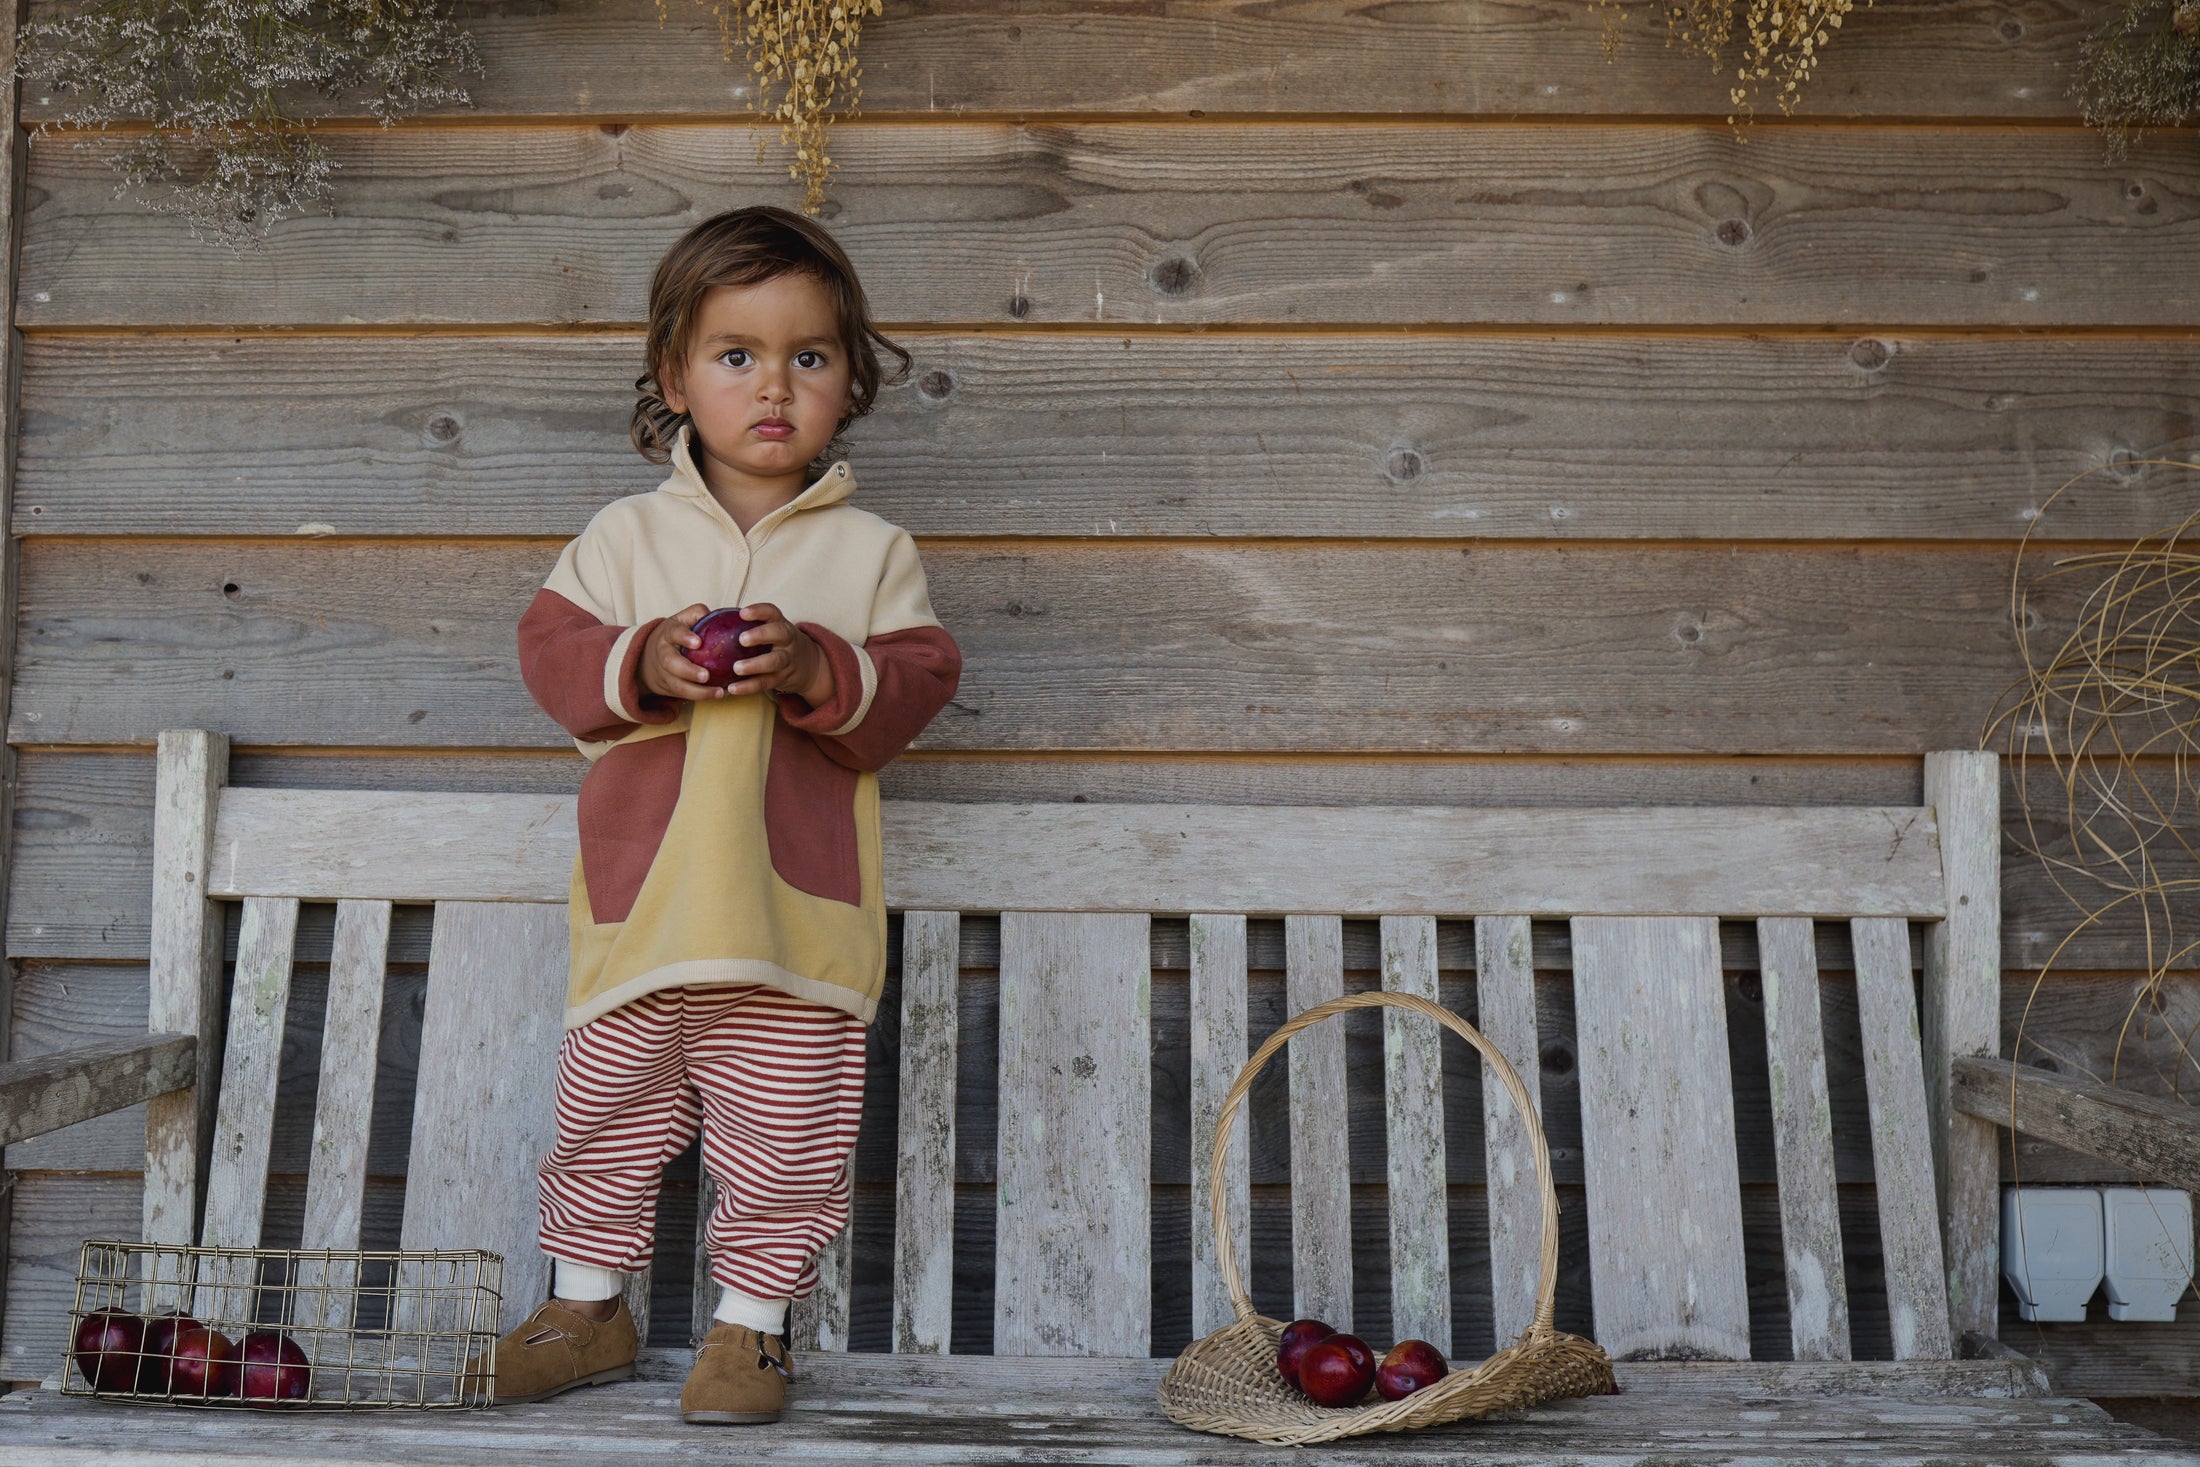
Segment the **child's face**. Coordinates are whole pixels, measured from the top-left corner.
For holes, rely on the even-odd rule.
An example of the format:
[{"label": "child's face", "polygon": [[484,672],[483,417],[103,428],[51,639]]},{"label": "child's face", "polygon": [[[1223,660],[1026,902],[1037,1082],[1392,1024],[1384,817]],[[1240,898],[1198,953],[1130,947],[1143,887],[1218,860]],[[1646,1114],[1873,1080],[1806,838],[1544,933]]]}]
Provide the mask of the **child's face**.
[{"label": "child's face", "polygon": [[[713,287],[706,293],[678,379],[662,384],[666,405],[693,418],[694,434],[712,458],[734,470],[769,479],[800,473],[824,450],[851,401],[852,370],[841,347],[832,297],[823,283],[807,275],[788,274],[753,285]],[[790,426],[776,430],[774,418]]]}]

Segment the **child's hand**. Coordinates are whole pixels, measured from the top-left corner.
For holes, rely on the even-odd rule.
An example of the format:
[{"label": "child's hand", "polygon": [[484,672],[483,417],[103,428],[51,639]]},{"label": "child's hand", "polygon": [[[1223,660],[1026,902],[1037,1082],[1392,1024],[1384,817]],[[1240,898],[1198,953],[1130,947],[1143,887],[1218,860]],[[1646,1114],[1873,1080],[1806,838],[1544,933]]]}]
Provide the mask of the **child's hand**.
[{"label": "child's hand", "polygon": [[737,608],[744,618],[762,624],[742,634],[742,645],[749,652],[734,664],[736,679],[724,689],[729,695],[771,691],[789,693],[817,706],[829,702],[836,688],[830,663],[814,640],[785,618],[777,606],[765,602]]},{"label": "child's hand", "polygon": [[642,653],[638,671],[644,688],[662,697],[695,701],[709,700],[725,696],[731,689],[708,686],[708,673],[683,655],[682,648],[700,648],[701,640],[690,628],[710,610],[699,602],[663,619],[651,633]]}]

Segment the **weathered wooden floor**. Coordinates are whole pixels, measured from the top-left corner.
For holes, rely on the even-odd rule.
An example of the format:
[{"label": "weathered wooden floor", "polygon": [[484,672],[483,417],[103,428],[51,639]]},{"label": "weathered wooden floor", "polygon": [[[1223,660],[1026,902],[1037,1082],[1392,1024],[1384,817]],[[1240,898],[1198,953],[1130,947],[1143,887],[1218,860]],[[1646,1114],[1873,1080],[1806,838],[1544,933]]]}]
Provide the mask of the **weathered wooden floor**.
[{"label": "weathered wooden floor", "polygon": [[[375,1464],[433,1467],[619,1459],[629,1463],[746,1461],[1045,1462],[1164,1464],[1303,1462],[1362,1457],[1398,1464],[1665,1464],[2083,1464],[2200,1464],[2200,1451],[2111,1418],[2088,1401],[2038,1397],[2039,1376],[2026,1364],[1924,1362],[1898,1365],[1621,1365],[1622,1394],[1551,1405],[1517,1417],[1316,1449],[1273,1448],[1189,1432],[1159,1416],[1154,1393],[1164,1360],[1046,1360],[844,1354],[803,1356],[788,1418],[771,1428],[689,1428],[676,1415],[687,1352],[650,1351],[635,1383],[577,1391],[551,1403],[486,1412],[273,1415],[112,1405],[31,1389],[0,1398],[0,1464],[45,1467],[241,1462],[321,1467]],[[1866,1383],[1874,1395],[1835,1394]]]}]

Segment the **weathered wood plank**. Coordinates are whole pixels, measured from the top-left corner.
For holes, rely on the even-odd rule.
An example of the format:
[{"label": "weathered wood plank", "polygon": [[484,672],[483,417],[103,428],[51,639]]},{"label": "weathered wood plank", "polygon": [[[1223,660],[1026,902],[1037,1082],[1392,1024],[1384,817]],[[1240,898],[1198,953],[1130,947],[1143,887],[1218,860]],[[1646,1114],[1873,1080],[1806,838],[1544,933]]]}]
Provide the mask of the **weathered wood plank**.
[{"label": "weathered wood plank", "polygon": [[[1511,906],[1549,914],[1672,910],[1735,914],[1857,911],[1930,914],[1940,898],[1931,823],[1916,809],[1619,808],[1593,811],[979,804],[884,803],[887,905],[914,910],[1239,910],[1285,914],[1321,900],[1359,916],[1402,905],[1451,914]],[[223,796],[212,889],[223,895],[554,901],[565,894],[576,840],[572,800],[561,796],[238,790]],[[1315,865],[1303,860],[1307,841],[1318,839],[1329,860]],[[1691,855],[1704,858],[1696,867],[1661,867]]]},{"label": "weathered wood plank", "polygon": [[[2050,493],[2121,448],[2140,458],[2187,456],[2200,404],[2200,345],[2188,340],[1834,336],[1086,336],[908,335],[916,364],[854,431],[860,503],[925,538],[1223,536],[1740,539],[2138,538],[2183,513],[2174,471],[2140,466],[2078,482],[2038,516]],[[41,337],[27,343],[17,534],[134,536],[533,536],[575,534],[611,498],[652,489],[664,475],[632,454],[625,430],[639,343],[631,336],[437,336]],[[1197,394],[1154,394],[1145,384],[1198,383]]]},{"label": "weathered wood plank", "polygon": [[1006,911],[1001,918],[999,1014],[1000,1113],[1010,1120],[998,1128],[998,1193],[994,1353],[1004,1355],[1141,1355],[1149,1348],[1151,1295],[1149,1209],[1151,1102],[1149,920],[1144,914],[1069,915]]},{"label": "weathered wood plank", "polygon": [[848,1224],[821,1249],[817,1260],[819,1275],[818,1285],[809,1296],[791,1301],[788,1314],[788,1342],[791,1349],[843,1352],[848,1349],[853,1217]]},{"label": "weathered wood plank", "polygon": [[391,907],[382,901],[346,901],[339,905],[329,978],[302,1248],[357,1249],[368,1159],[367,1148],[381,1030]]},{"label": "weathered wood plank", "polygon": [[[1921,802],[1915,762],[1831,759],[1488,759],[1472,755],[1397,760],[1374,756],[1277,756],[1210,760],[1091,754],[996,758],[960,755],[904,756],[880,774],[887,798],[929,801],[1057,801],[1236,804],[1491,806],[1533,808],[1612,805],[1636,798],[1652,780],[1659,799],[1674,805],[1895,805]],[[147,751],[25,750],[11,901],[10,954],[25,959],[88,957],[140,962],[146,952],[154,759]],[[230,782],[237,786],[572,794],[586,766],[573,753],[424,750],[402,756],[311,749],[253,751],[236,757]],[[2059,939],[2059,924],[2046,921],[2061,901],[2038,862],[2013,862],[2005,876],[2004,968],[2037,967]],[[2062,972],[2131,970],[2144,965],[2144,937],[2136,921],[2113,919],[2083,931],[2056,961]],[[325,949],[327,931],[309,912],[302,917],[300,962]],[[1728,953],[1729,969],[1754,967],[1754,935],[1731,928],[1753,954]],[[2174,1020],[2141,1005],[2133,1033]],[[1821,944],[1846,945],[1846,928],[1831,923],[1820,934]],[[1561,939],[1541,956],[1545,967],[1567,963]]]},{"label": "weathered wood plank", "polygon": [[559,871],[568,884],[577,843],[574,798],[564,796],[323,791],[240,790],[224,793],[217,828],[212,890],[224,896],[270,893],[412,902],[440,900],[554,902],[562,897]]},{"label": "weathered wood plank", "polygon": [[1597,1341],[1616,1358],[1749,1358],[1748,1305],[1734,1139],[1733,1097],[1715,920],[1703,918],[1579,918],[1572,923],[1582,1116]]},{"label": "weathered wood plank", "polygon": [[[1609,65],[1596,12],[1529,1],[1462,14],[1440,9],[1405,17],[1318,5],[1296,7],[1285,24],[1213,6],[1147,16],[1083,7],[993,12],[958,4],[910,4],[864,23],[863,112],[868,117],[1046,111],[1057,113],[1356,113],[1722,115],[1730,108],[1725,74],[1659,39],[1638,21],[1626,28],[1620,66]],[[560,1],[521,11],[486,6],[465,18],[486,66],[463,80],[473,107],[444,114],[466,120],[528,116],[720,117],[741,115],[740,67],[723,61],[718,23],[707,11],[639,0]],[[1970,0],[1943,6],[1882,0],[1843,33],[1797,101],[1799,115],[2071,117],[2066,88],[2085,14],[2067,5],[2032,6],[2013,24],[2008,10]],[[25,121],[55,117],[63,99],[33,94],[23,99]],[[39,18],[59,10],[43,2],[29,12]]]},{"label": "weathered wood plank", "polygon": [[[2186,244],[2200,209],[2200,163],[2170,138],[2149,136],[2122,170],[2101,168],[2098,139],[2082,128],[1762,127],[1742,149],[1723,125],[1231,127],[943,122],[911,126],[854,122],[835,129],[837,236],[862,267],[872,308],[888,321],[1002,324],[1442,323],[1767,325],[1793,323],[2167,326],[2200,320]],[[782,160],[758,155],[747,126],[349,128],[320,135],[345,181],[341,228],[284,220],[261,256],[203,249],[167,218],[115,198],[107,157],[125,138],[33,142],[16,312],[25,331],[85,326],[639,322],[646,316],[647,261],[730,196],[794,200]],[[1945,262],[1977,237],[1982,212],[1993,219],[1993,259],[1956,273]]]},{"label": "weathered wood plank", "polygon": [[220,1069],[222,918],[206,894],[217,797],[225,778],[230,744],[225,734],[183,729],[158,735],[153,816],[148,1031],[192,1035],[198,1040],[196,1081],[192,1089],[149,1098],[146,1107],[142,1240],[187,1245],[195,1243],[203,1158],[210,1145]]},{"label": "weathered wood plank", "polygon": [[[339,904],[331,957],[301,1248],[359,1249],[386,982],[391,908],[389,902],[347,901]],[[328,1291],[298,1295],[294,1305],[303,1323],[308,1316],[330,1326],[346,1323],[357,1271],[350,1264],[303,1261],[299,1266],[301,1287]]]},{"label": "weathered wood plank", "polygon": [[954,1178],[960,919],[956,911],[904,913],[901,988],[899,1140],[896,1170],[894,1325],[895,1349],[903,1353],[947,1353],[952,1315]]},{"label": "weathered wood plank", "polygon": [[103,1041],[0,1064],[0,1142],[13,1143],[121,1109],[195,1083],[197,1041],[192,1035],[157,1035]]},{"label": "weathered wood plank", "polygon": [[[1448,1358],[1453,1350],[1447,1216],[1442,1031],[1428,1019],[1394,1010],[1383,1011],[1393,1338],[1430,1342]],[[1381,919],[1383,989],[1439,1001],[1436,921],[1427,916],[1386,916]]]},{"label": "weathered wood plank", "polygon": [[1926,1101],[1907,923],[1895,919],[1861,918],[1850,923],[1857,964],[1856,979],[1874,1149],[1882,1253],[1885,1259],[1895,1358],[1945,1358],[1952,1353],[1945,1268],[1934,1189],[1930,1121]]},{"label": "weathered wood plank", "polygon": [[[1345,1021],[1337,1020],[1315,1026],[1291,1038],[1285,1053],[1288,1071],[1294,1317],[1320,1319],[1345,1332],[1354,1329],[1350,1172],[1346,1117],[1336,1100],[1346,1092]],[[1341,921],[1336,917],[1290,916],[1285,919],[1287,1006],[1293,1016],[1344,993]],[[1334,851],[1312,839],[1300,851],[1322,850],[1325,858],[1315,864],[1324,876],[1334,875]]]},{"label": "weathered wood plank", "polygon": [[1999,1303],[1999,1166],[1992,1125],[1959,1112],[1951,1100],[1951,1065],[1957,1057],[1999,1054],[2002,928],[2000,775],[1996,755],[1983,751],[1940,751],[1926,755],[1924,796],[1944,824],[1942,846],[1948,916],[1927,927],[1922,1005],[1923,1051],[1939,1215],[1945,1241],[1950,1328],[1959,1339],[1965,1332],[1994,1336]]},{"label": "weathered wood plank", "polygon": [[[1527,1129],[1511,1098],[1493,1072],[1484,1069],[1481,1086],[1490,1240],[1495,1339],[1500,1348],[1518,1338],[1534,1322],[1541,1247],[1541,1198],[1535,1175],[1535,1159]],[[1475,919],[1476,968],[1475,1005],[1477,1026],[1512,1066],[1531,1096],[1541,1098],[1541,1078],[1530,919],[1524,916],[1486,916]]]},{"label": "weathered wood plank", "polygon": [[228,1023],[201,1242],[208,1247],[259,1247],[279,1068],[290,990],[292,955],[298,912],[296,899],[252,898],[245,900],[236,968],[228,1010]]},{"label": "weathered wood plank", "polygon": [[716,1200],[716,1184],[705,1169],[698,1172],[693,1240],[692,1285],[690,1307],[690,1346],[699,1345],[711,1326],[713,1314],[720,1300],[722,1288],[711,1275],[711,1260],[706,1237],[707,1222]]},{"label": "weathered wood plank", "polygon": [[[920,740],[924,748],[1623,753],[1902,753],[1974,741],[1977,717],[2018,671],[2008,625],[2006,556],[2000,549],[1635,547],[1461,547],[1382,544],[984,546],[933,543],[924,549],[937,613],[963,646],[968,670],[955,700]],[[510,631],[556,555],[554,543],[40,541],[24,543],[22,649],[10,736],[21,743],[134,742],[165,726],[218,726],[251,743],[367,746],[561,747],[565,738],[521,686]],[[1149,656],[1154,625],[1171,627],[1166,659]],[[1333,656],[1338,644],[1382,650],[1379,655]],[[1474,607],[1475,636],[1461,634],[1462,606]]]},{"label": "weathered wood plank", "polygon": [[1241,1271],[1251,1262],[1248,1127],[1236,1127],[1219,1159],[1213,1149],[1224,1097],[1249,1058],[1246,923],[1242,915],[1194,915],[1189,920],[1190,1197],[1193,1334],[1200,1338],[1235,1321],[1236,1313],[1216,1257],[1217,1229],[1210,1196],[1218,1170],[1225,1201],[1225,1229]]},{"label": "weathered wood plank", "polygon": [[2200,1191],[2200,1107],[2165,1098],[2143,1095],[1983,1055],[1954,1061],[1952,1103],[1965,1114],[2110,1161],[2163,1184]]},{"label": "weathered wood plank", "polygon": [[568,959],[567,915],[562,905],[446,902],[439,905],[427,988],[402,1234],[405,1249],[485,1248],[505,1256],[501,1329],[511,1329],[548,1294],[550,1264],[539,1248],[536,1165],[555,1141],[554,1086]]},{"label": "weathered wood plank", "polygon": [[1851,1356],[1848,1301],[1843,1257],[1820,992],[1812,923],[1807,919],[1759,919],[1758,928],[1766,1044],[1774,1134],[1780,1176],[1779,1195],[1792,1349],[1797,1360],[1848,1360]]}]

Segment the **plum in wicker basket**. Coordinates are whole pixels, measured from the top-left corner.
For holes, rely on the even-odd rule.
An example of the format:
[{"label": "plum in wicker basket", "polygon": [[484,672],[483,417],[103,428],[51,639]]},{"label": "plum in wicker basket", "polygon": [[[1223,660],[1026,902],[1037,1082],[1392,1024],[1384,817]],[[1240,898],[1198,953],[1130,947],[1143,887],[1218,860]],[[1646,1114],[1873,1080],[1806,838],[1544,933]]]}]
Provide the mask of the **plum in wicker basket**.
[{"label": "plum in wicker basket", "polygon": [[[1556,1399],[1606,1393],[1614,1388],[1611,1364],[1603,1350],[1589,1340],[1556,1330],[1553,1320],[1557,1265],[1557,1197],[1551,1178],[1548,1148],[1534,1107],[1512,1066],[1476,1029],[1445,1008],[1418,996],[1379,990],[1329,1000],[1294,1017],[1264,1043],[1241,1072],[1224,1100],[1215,1135],[1211,1190],[1217,1259],[1238,1319],[1190,1345],[1171,1366],[1158,1388],[1161,1407],[1170,1419],[1191,1428],[1279,1445],[1298,1445],[1465,1420]],[[1503,1084],[1532,1142],[1541,1194],[1541,1257],[1536,1311],[1530,1327],[1513,1343],[1472,1368],[1460,1370],[1397,1400],[1343,1408],[1321,1408],[1282,1379],[1275,1364],[1282,1323],[1256,1314],[1239,1273],[1226,1216],[1223,1156],[1240,1105],[1263,1066],[1293,1035],[1340,1012],[1379,1005],[1400,1008],[1429,1017],[1472,1044]]]}]

